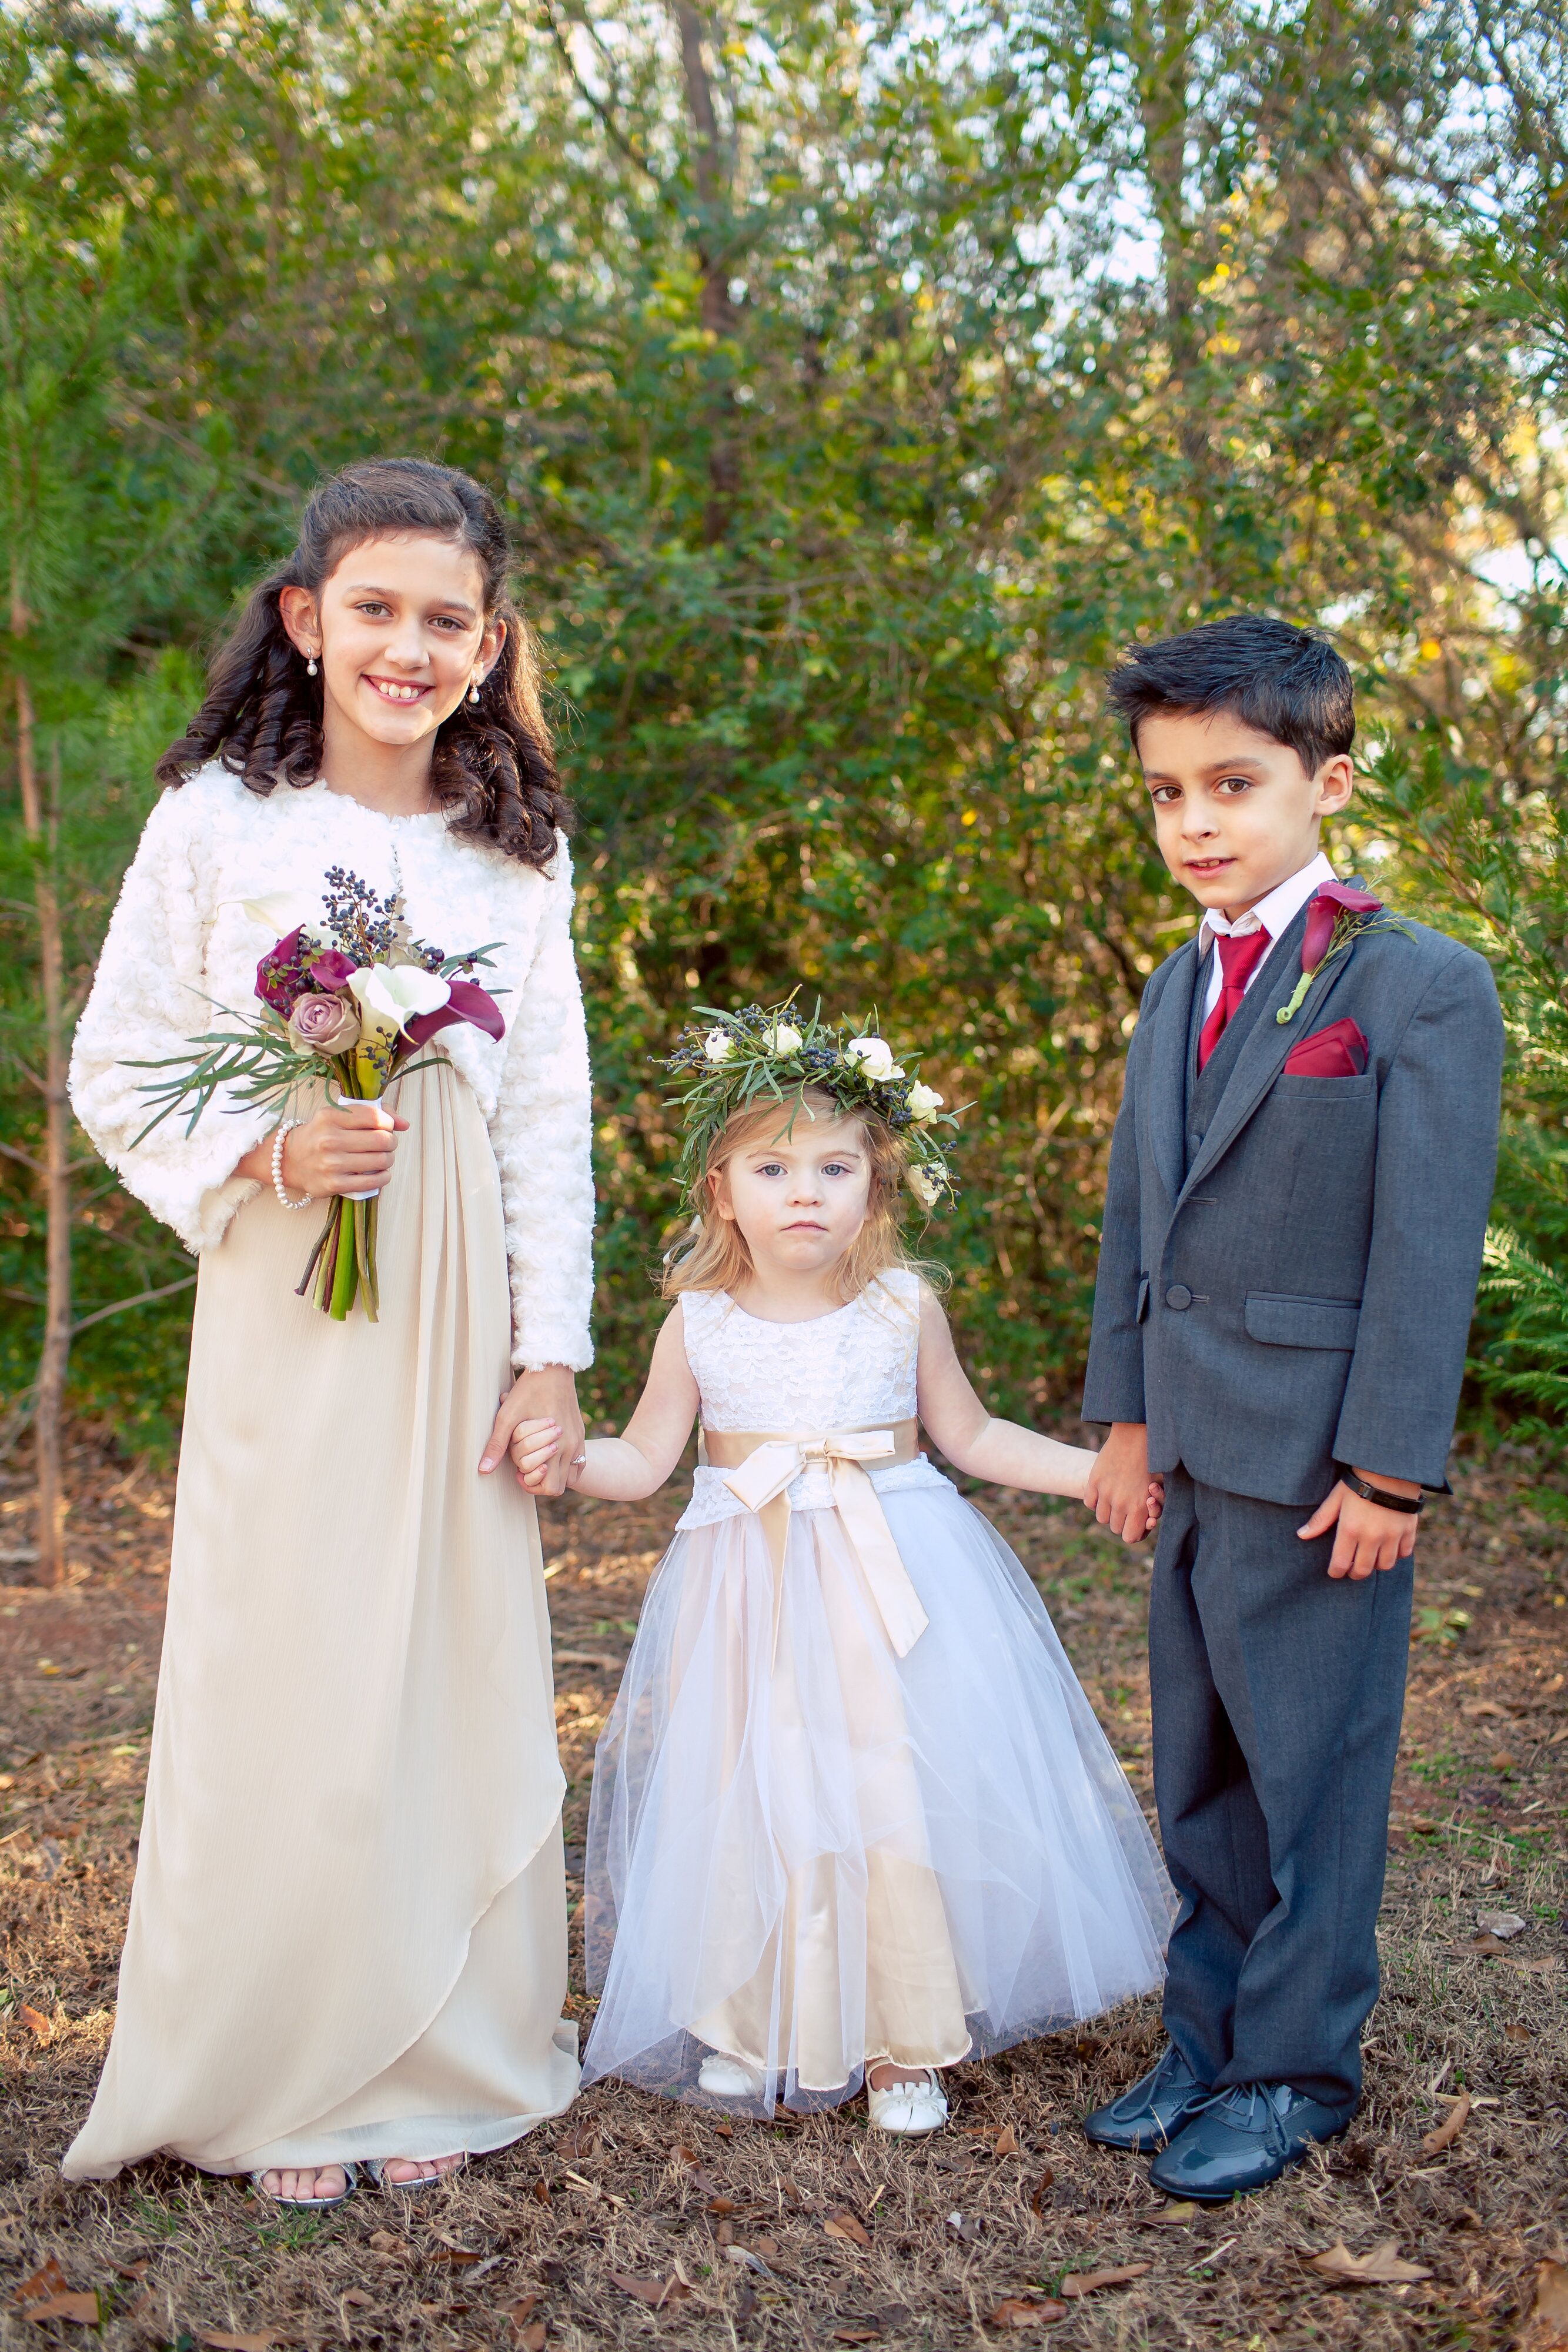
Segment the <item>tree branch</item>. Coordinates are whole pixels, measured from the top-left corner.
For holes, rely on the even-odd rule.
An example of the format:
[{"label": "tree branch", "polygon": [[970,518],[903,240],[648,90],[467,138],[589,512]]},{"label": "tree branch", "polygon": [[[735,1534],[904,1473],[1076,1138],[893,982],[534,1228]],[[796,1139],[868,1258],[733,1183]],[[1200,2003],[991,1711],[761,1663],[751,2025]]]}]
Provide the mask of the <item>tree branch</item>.
[{"label": "tree branch", "polygon": [[194,1274],[169,1284],[147,1290],[99,1309],[75,1322],[70,1328],[73,1339],[87,1328],[111,1316],[143,1304],[152,1302],[191,1287],[198,1281],[198,1276]]}]

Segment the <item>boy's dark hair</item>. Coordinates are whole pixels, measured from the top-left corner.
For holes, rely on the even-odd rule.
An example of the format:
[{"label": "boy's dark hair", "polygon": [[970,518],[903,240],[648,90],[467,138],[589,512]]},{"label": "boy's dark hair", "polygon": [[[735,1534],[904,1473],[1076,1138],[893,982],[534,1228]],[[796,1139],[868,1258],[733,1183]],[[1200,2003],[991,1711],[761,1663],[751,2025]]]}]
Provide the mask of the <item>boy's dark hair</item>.
[{"label": "boy's dark hair", "polygon": [[1346,663],[1324,636],[1276,619],[1244,614],[1230,616],[1132,650],[1109,675],[1107,701],[1127,724],[1135,750],[1142,722],[1153,713],[1199,714],[1227,710],[1258,731],[1294,750],[1310,775],[1328,758],[1352,750],[1355,729],[1353,680]]}]

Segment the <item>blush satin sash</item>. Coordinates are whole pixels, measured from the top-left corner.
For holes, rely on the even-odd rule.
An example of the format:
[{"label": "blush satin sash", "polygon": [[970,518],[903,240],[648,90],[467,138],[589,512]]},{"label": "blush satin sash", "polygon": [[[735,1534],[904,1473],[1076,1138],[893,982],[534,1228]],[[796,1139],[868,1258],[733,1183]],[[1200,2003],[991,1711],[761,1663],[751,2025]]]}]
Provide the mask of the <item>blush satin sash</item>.
[{"label": "blush satin sash", "polygon": [[888,1428],[809,1435],[703,1431],[703,1457],[746,1507],[758,1517],[766,1534],[777,1579],[782,1575],[791,1510],[788,1490],[794,1478],[811,1466],[825,1466],[831,1485],[834,1504],[896,1656],[904,1657],[929,1623],[900,1554],[874,1485],[863,1465],[870,1461],[886,1466],[914,1462],[918,1454],[918,1423],[913,1417]]}]

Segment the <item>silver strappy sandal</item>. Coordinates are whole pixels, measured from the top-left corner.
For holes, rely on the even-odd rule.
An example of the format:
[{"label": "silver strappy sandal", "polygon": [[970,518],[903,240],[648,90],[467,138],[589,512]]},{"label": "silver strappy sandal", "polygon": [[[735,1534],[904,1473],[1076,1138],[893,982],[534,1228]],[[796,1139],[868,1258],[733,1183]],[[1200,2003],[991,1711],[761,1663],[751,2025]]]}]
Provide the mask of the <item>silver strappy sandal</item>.
[{"label": "silver strappy sandal", "polygon": [[[249,2178],[256,2189],[271,2202],[285,2209],[319,2211],[329,2210],[346,2201],[358,2184],[358,2168],[353,2163],[329,2158],[326,2163],[308,2167],[301,2165],[272,2165],[251,2172]],[[310,2169],[319,2173],[334,2166],[344,2173],[345,2186],[340,2193],[329,2197],[286,2198],[266,2189],[264,2183],[267,2174]]]},{"label": "silver strappy sandal", "polygon": [[394,2180],[386,2177],[385,2167],[392,2162],[443,2162],[444,2158],[421,2159],[409,2158],[371,2158],[365,2161],[365,2169],[373,2184],[385,2191],[400,2195],[408,2195],[432,2189],[455,2179],[466,2168],[468,2158],[466,2151],[454,2152],[458,2159],[447,2170],[430,2177],[418,2177],[406,2180]]}]

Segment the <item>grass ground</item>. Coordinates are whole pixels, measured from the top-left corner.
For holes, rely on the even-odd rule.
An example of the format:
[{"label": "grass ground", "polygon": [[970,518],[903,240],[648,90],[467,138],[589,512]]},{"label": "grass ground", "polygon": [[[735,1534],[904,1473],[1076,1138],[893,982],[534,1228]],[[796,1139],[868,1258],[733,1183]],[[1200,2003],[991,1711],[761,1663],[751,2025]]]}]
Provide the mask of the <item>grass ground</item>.
[{"label": "grass ground", "polygon": [[[73,1463],[72,1581],[58,1593],[26,1588],[27,1495],[0,1491],[0,2010],[5,2096],[0,2160],[0,2346],[98,2340],[110,2347],[414,2345],[434,2347],[678,2347],[982,2346],[1019,2334],[1064,2348],[1230,2347],[1568,2347],[1568,2057],[1564,1823],[1568,1817],[1568,1529],[1563,1496],[1519,1457],[1466,1465],[1455,1502],[1434,1509],[1419,1553],[1416,1633],[1382,1929],[1385,1991],[1370,2026],[1366,2101],[1347,2138],[1245,2207],[1205,2213],[1161,2204],[1138,2165],[1088,2147],[1076,2120],[1141,2071],[1159,2041],[1152,2002],[950,2075],[951,2129],[908,2147],[872,2137],[860,2112],[727,2128],[703,2114],[599,2085],[563,2119],[412,2205],[363,2192],[328,2218],[287,2217],[233,2183],[157,2162],[105,2187],[67,2188],[57,2170],[102,2063],[133,1861],[162,1622],[171,1503],[168,1483],[101,1456],[84,1440]],[[629,1510],[574,1503],[549,1507],[547,1526],[570,1858],[580,1868],[593,1744],[677,1499]],[[1145,1800],[1149,1724],[1141,1635],[1146,1563],[1047,1503],[991,1496],[985,1505],[1037,1578],[1092,1696]],[[1422,2277],[1337,2284],[1309,2261],[1339,2242],[1358,2257],[1391,2242]],[[1524,1927],[1489,1936],[1482,1916],[1502,1913]],[[1429,2137],[1463,2111],[1458,2134],[1435,2148]],[[1103,2271],[1137,2274],[1076,2291]]]}]

